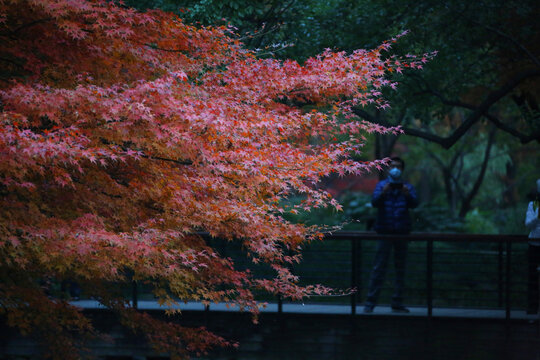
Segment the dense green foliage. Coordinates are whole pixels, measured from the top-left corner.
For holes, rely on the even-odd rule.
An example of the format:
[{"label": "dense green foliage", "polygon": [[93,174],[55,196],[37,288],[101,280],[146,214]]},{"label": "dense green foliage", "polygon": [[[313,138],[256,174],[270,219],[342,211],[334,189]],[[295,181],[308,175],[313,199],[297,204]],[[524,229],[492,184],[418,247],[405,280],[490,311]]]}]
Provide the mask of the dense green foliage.
[{"label": "dense green foliage", "polygon": [[[415,211],[417,230],[525,233],[526,229],[522,226],[527,194],[533,189],[540,165],[540,119],[538,78],[540,74],[540,29],[536,18],[539,8],[536,1],[481,0],[474,2],[455,0],[442,2],[434,0],[415,2],[395,0],[332,0],[328,1],[262,0],[257,1],[237,0],[225,2],[214,0],[129,0],[130,4],[144,8],[159,7],[179,12],[187,22],[203,24],[230,24],[249,47],[260,49],[259,56],[289,57],[302,61],[326,48],[348,51],[361,47],[371,47],[404,30],[411,31],[396,47],[398,53],[438,50],[438,56],[426,65],[423,72],[395,76],[401,84],[398,92],[387,91],[386,95],[392,107],[384,112],[370,107],[358,109],[359,118],[387,125],[402,125],[406,136],[377,135],[365,150],[364,160],[392,155],[402,155],[408,162],[408,174],[413,183],[421,187],[420,195],[423,205]],[[342,215],[324,211],[302,215],[301,221],[335,224],[352,221],[360,210],[363,218],[369,218],[371,209],[358,206],[356,198],[368,195],[344,194],[341,200],[346,210]]]}]

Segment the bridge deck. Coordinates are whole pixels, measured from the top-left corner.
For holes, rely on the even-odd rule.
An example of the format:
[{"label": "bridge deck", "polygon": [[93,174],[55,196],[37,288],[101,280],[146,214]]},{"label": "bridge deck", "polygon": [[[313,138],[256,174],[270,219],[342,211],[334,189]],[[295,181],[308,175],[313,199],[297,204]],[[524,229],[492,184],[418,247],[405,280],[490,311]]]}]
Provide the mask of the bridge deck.
[{"label": "bridge deck", "polygon": [[[505,319],[506,314],[504,309],[485,309],[463,308],[433,308],[432,316],[440,318]],[[346,315],[351,314],[351,305],[345,305],[309,304],[289,303],[284,302],[282,306],[282,313],[301,314],[323,314]],[[411,317],[426,317],[428,314],[427,308],[419,306],[409,306],[410,313],[393,313],[390,307],[385,305],[377,306],[372,314],[363,314],[363,306],[357,305],[356,310],[356,316],[388,316]],[[522,310],[511,310],[510,319],[535,321],[539,319],[539,315],[531,315]],[[137,307],[142,310],[165,310],[170,307],[165,306],[160,306],[156,301],[144,300],[140,300]],[[87,309],[100,309],[105,307],[95,300],[81,300],[70,302],[74,305]],[[174,307],[186,311],[205,311],[205,306],[199,302],[187,302]],[[230,306],[224,303],[212,303],[209,307],[209,311],[232,312],[239,311],[238,307]],[[260,312],[278,313],[278,303],[268,303]]]}]

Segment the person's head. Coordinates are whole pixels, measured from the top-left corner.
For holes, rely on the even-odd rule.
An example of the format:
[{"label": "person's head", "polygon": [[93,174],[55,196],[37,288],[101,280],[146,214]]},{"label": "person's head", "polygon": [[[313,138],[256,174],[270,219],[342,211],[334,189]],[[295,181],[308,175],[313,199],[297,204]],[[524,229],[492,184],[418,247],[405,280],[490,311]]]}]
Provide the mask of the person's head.
[{"label": "person's head", "polygon": [[405,167],[405,163],[403,159],[399,157],[391,157],[389,165],[389,169],[395,168],[399,168],[402,172],[403,171]]},{"label": "person's head", "polygon": [[392,157],[390,162],[389,165],[388,174],[390,181],[390,182],[397,183],[401,183],[401,178],[405,165],[404,160],[398,157]]}]

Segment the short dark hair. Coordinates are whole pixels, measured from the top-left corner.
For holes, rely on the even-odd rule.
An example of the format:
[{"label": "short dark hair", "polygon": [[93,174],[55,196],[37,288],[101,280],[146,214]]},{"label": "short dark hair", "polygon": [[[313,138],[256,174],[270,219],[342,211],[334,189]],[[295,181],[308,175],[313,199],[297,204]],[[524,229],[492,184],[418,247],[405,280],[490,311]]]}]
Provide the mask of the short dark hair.
[{"label": "short dark hair", "polygon": [[398,157],[391,157],[390,160],[392,161],[399,162],[401,165],[402,169],[406,168],[405,167],[405,162],[402,158]]}]

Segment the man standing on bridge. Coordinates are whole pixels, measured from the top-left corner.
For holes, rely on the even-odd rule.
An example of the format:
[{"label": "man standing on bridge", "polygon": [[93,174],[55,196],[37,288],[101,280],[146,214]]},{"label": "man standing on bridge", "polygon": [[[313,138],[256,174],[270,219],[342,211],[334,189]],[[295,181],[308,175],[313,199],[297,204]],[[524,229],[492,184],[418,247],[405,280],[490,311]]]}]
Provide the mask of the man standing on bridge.
[{"label": "man standing on bridge", "polygon": [[[388,177],[377,184],[372,197],[372,205],[378,209],[378,213],[374,228],[379,234],[400,235],[410,234],[411,222],[408,209],[416,207],[418,203],[416,192],[413,186],[403,180],[402,175],[405,165],[404,161],[398,157],[392,157],[389,168]],[[370,277],[368,293],[364,313],[372,313],[381,289],[386,273],[389,256],[392,248],[394,249],[395,280],[394,291],[391,304],[393,312],[409,313],[409,311],[403,304],[404,279],[408,240],[399,238],[378,239],[373,270]]]}]

